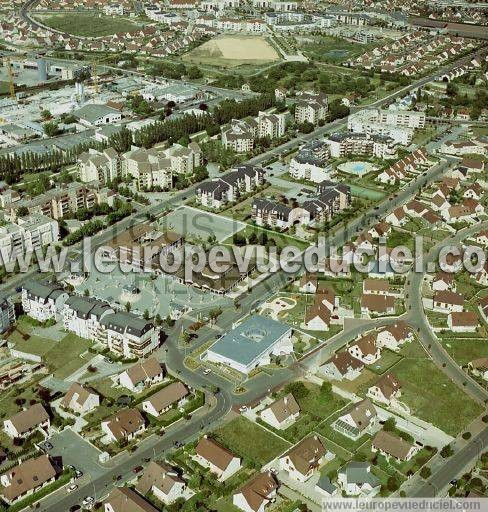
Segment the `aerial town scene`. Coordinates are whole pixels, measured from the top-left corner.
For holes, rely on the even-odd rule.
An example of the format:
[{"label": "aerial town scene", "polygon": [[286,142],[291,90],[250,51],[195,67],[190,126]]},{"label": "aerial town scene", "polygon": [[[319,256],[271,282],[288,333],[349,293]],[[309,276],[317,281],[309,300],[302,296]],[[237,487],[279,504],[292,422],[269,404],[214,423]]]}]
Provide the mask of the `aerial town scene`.
[{"label": "aerial town scene", "polygon": [[0,512],[308,512],[405,508],[488,511],[488,29],[488,2],[471,0],[0,0]]}]

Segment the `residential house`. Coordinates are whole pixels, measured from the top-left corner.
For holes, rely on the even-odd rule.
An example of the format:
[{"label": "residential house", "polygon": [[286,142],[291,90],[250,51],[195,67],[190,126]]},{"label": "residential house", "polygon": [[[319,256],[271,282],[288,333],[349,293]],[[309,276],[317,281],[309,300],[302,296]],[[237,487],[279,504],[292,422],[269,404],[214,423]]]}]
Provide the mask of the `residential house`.
[{"label": "residential house", "polygon": [[394,297],[386,295],[374,294],[363,294],[361,298],[361,312],[366,315],[376,315],[380,314],[387,315],[395,313],[395,301]]},{"label": "residential house", "polygon": [[360,338],[357,342],[353,342],[349,348],[348,347],[348,352],[355,358],[361,361],[365,365],[374,363],[380,358],[381,354],[380,348],[376,345],[376,337],[374,333],[370,333]]},{"label": "residential house", "polygon": [[75,413],[83,415],[92,411],[100,405],[100,398],[98,394],[85,385],[74,382],[70,387],[60,403],[62,407],[69,409]]},{"label": "residential house", "polygon": [[371,465],[367,462],[361,462],[351,461],[338,471],[338,484],[347,496],[374,497],[380,490],[381,486],[381,482],[371,471]]},{"label": "residential house", "polygon": [[120,411],[111,417],[101,422],[101,431],[105,434],[110,442],[129,442],[144,433],[146,429],[145,421],[139,410],[132,408],[128,408]]},{"label": "residential house", "polygon": [[399,462],[403,462],[411,460],[414,455],[418,452],[418,447],[410,443],[398,436],[384,430],[380,430],[372,440],[372,452],[375,453],[379,452],[388,460],[392,458]]},{"label": "residential house", "polygon": [[47,432],[50,427],[50,418],[48,413],[41,403],[37,403],[7,419],[4,421],[4,430],[9,437],[14,438],[25,438],[29,436],[36,430],[41,429]]},{"label": "residential house", "polygon": [[204,467],[209,468],[210,472],[215,475],[220,482],[223,482],[241,469],[241,459],[233,454],[230,450],[227,449],[211,438],[204,436],[200,440],[195,449],[195,453],[194,460]]},{"label": "residential house", "polygon": [[432,306],[435,311],[447,314],[454,312],[462,312],[464,307],[464,298],[461,294],[448,290],[442,291],[435,292],[434,296],[432,300]]},{"label": "residential house", "polygon": [[311,293],[315,294],[317,290],[318,284],[318,279],[316,274],[311,274],[307,272],[301,276],[299,286],[299,291],[303,293]]},{"label": "residential house", "polygon": [[327,450],[321,440],[315,435],[304,439],[294,446],[279,458],[280,469],[286,471],[291,478],[299,482],[304,482],[308,480],[325,460],[328,454]]},{"label": "residential house", "polygon": [[405,211],[402,207],[397,207],[393,212],[386,216],[385,221],[389,224],[396,227],[400,227],[404,225],[405,225],[408,220],[406,216]]},{"label": "residential house", "polygon": [[144,389],[152,386],[163,381],[164,377],[164,371],[159,361],[154,357],[150,357],[135,364],[120,374],[119,379],[119,384],[134,393],[140,392]]},{"label": "residential house", "polygon": [[180,498],[184,498],[187,488],[187,484],[174,468],[168,465],[151,460],[148,464],[134,489],[140,494],[144,496],[151,494],[155,496],[160,501],[166,505],[169,505]]},{"label": "residential house", "polygon": [[300,408],[292,393],[289,393],[275,401],[268,407],[262,410],[260,414],[262,420],[274,428],[280,430],[287,428],[297,420],[300,414]]},{"label": "residential house", "polygon": [[387,348],[394,351],[398,351],[403,344],[412,340],[414,336],[412,331],[405,322],[399,321],[397,323],[387,326],[380,330],[376,338],[376,344],[380,349]]},{"label": "residential house", "polygon": [[388,373],[383,376],[373,385],[368,388],[367,396],[376,401],[390,406],[394,400],[395,402],[401,395],[401,385],[399,381],[393,373]]},{"label": "residential house", "polygon": [[479,326],[479,321],[477,313],[473,311],[463,311],[461,312],[453,312],[449,313],[447,321],[449,328],[454,332],[476,332]]},{"label": "residential house", "polygon": [[334,380],[355,380],[359,375],[364,367],[364,363],[351,355],[348,351],[345,351],[334,354],[324,365],[321,366],[321,373],[328,378]]},{"label": "residential house", "polygon": [[314,304],[308,307],[305,313],[304,323],[305,327],[309,330],[318,331],[328,331],[331,321],[331,310],[321,301],[318,295],[315,298]]},{"label": "residential house", "polygon": [[335,421],[332,425],[335,430],[352,439],[358,439],[365,433],[370,432],[377,422],[377,413],[375,407],[369,399],[365,399],[361,401],[351,405],[346,412]]},{"label": "residential house", "polygon": [[322,473],[319,478],[315,485],[314,490],[322,496],[328,498],[337,496],[339,493],[339,488],[331,482],[330,478],[324,473]]},{"label": "residential house", "polygon": [[488,360],[487,356],[482,358],[479,358],[469,362],[468,365],[468,370],[474,375],[488,381]]},{"label": "residential house", "polygon": [[154,417],[158,417],[169,410],[173,407],[181,407],[185,402],[190,393],[187,387],[182,383],[178,381],[170,384],[152,395],[142,402],[142,406],[143,410]]},{"label": "residential house", "polygon": [[47,485],[55,481],[57,474],[56,469],[48,455],[41,455],[41,456],[21,462],[17,465],[11,468],[0,477],[0,481],[2,485],[2,498],[7,504],[12,505],[20,500],[25,498],[40,490]]},{"label": "residential house", "polygon": [[434,276],[432,283],[432,290],[436,292],[439,291],[448,291],[446,290],[455,291],[456,289],[456,285],[453,274],[441,271]]},{"label": "residential house", "polygon": [[159,510],[135,491],[128,487],[115,487],[110,493],[104,504],[104,512],[159,512]]},{"label": "residential house", "polygon": [[363,294],[373,294],[386,295],[390,295],[390,286],[388,281],[383,279],[365,279],[363,282]]},{"label": "residential house", "polygon": [[274,475],[270,471],[258,474],[233,493],[233,505],[245,512],[262,512],[266,509],[267,505],[275,501],[279,485]]}]

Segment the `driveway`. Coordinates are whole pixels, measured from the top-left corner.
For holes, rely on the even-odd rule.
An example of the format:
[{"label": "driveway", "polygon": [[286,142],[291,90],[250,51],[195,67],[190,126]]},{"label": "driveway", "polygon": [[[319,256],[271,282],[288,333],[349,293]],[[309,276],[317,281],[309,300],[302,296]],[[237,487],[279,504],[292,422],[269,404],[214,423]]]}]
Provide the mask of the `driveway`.
[{"label": "driveway", "polygon": [[55,434],[49,438],[49,442],[53,445],[53,449],[48,452],[52,456],[61,456],[64,467],[71,464],[93,479],[98,477],[105,473],[106,469],[98,462],[100,451],[77,434],[68,428],[59,433]]}]

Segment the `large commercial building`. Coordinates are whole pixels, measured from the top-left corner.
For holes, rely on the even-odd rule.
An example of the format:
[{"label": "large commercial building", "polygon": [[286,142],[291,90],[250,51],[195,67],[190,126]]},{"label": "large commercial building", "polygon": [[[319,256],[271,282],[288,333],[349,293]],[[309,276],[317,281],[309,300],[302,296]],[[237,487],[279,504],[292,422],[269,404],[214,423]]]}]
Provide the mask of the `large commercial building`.
[{"label": "large commercial building", "polygon": [[208,349],[206,354],[209,361],[227,365],[242,373],[249,374],[254,368],[271,363],[271,356],[285,355],[293,353],[293,345],[291,340],[292,328],[275,320],[257,315],[253,315],[234,328],[228,333],[220,338]]}]

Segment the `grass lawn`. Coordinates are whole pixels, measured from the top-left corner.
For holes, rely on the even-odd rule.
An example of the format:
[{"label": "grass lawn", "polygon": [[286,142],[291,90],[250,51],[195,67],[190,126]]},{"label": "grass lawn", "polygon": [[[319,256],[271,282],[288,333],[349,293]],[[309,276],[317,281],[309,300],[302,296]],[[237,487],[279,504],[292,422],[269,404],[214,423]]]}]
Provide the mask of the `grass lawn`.
[{"label": "grass lawn", "polygon": [[83,13],[54,14],[37,15],[36,18],[44,24],[54,29],[77,36],[88,37],[100,37],[117,33],[135,30],[141,26],[127,19],[88,13]]},{"label": "grass lawn", "polygon": [[[21,339],[21,335],[14,332],[15,337],[19,336],[15,344],[15,349],[24,352],[44,357],[50,350],[54,349],[59,342],[45,338],[37,336],[32,336],[28,339]],[[66,352],[65,355],[66,358]]]},{"label": "grass lawn", "polygon": [[482,412],[482,407],[470,399],[432,363],[418,343],[414,341],[402,349],[403,360],[396,365],[394,372],[402,384],[402,401],[410,407],[412,415],[431,423],[451,435],[456,435],[468,424]]},{"label": "grass lawn", "polygon": [[[268,237],[268,241],[273,240],[275,244],[278,248],[282,248],[291,245],[298,247],[300,250],[304,250],[311,245],[310,244],[296,238],[296,237],[288,235],[284,233],[279,233],[259,226],[249,225],[239,232],[239,234],[247,238],[254,232],[258,237],[261,232],[266,232]],[[221,243],[225,245],[233,245],[233,237],[231,236]]]},{"label": "grass lawn", "polygon": [[83,365],[88,362],[80,358],[80,354],[88,350],[92,343],[71,333],[60,341],[55,343],[54,347],[44,354],[44,359],[46,364],[53,373],[55,377],[62,379],[67,377],[77,370]]},{"label": "grass lawn", "polygon": [[272,460],[282,453],[289,447],[289,443],[283,440],[256,424],[241,416],[234,419],[214,432],[217,441],[239,456],[245,459],[251,460],[263,465]]},{"label": "grass lawn", "polygon": [[479,337],[475,339],[465,338],[445,338],[441,341],[446,350],[460,366],[463,366],[474,359],[485,357],[488,357],[488,344],[485,338]]},{"label": "grass lawn", "polygon": [[392,248],[403,246],[407,247],[413,254],[414,246],[414,238],[411,233],[407,233],[394,229],[393,229],[387,239],[387,247]]},{"label": "grass lawn", "polygon": [[403,357],[399,354],[387,349],[384,349],[380,358],[377,362],[369,366],[370,370],[375,373],[381,375],[385,373],[392,367],[398,363]]}]

